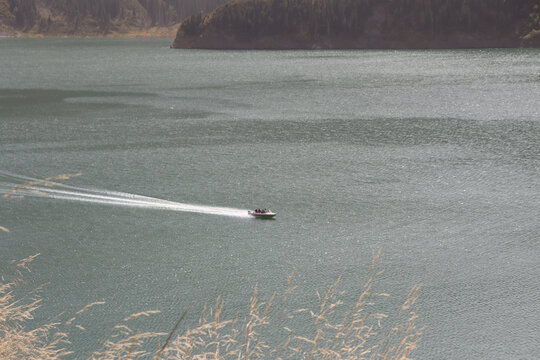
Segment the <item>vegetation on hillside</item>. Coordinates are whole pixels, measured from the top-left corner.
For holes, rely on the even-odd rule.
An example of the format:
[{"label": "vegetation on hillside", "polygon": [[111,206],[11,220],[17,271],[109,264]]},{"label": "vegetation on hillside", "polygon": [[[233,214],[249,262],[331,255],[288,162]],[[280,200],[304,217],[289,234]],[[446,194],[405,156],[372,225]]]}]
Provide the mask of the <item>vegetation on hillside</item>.
[{"label": "vegetation on hillside", "polygon": [[74,33],[97,32],[105,33],[120,27],[134,27],[141,28],[153,26],[168,26],[179,23],[187,17],[195,13],[211,11],[219,5],[224,4],[227,0],[0,0],[0,25],[9,26],[18,31],[32,31],[40,33],[54,32],[59,33]]},{"label": "vegetation on hillside", "polygon": [[249,37],[283,35],[303,35],[315,39],[321,36],[333,36],[356,37],[372,30],[372,26],[378,26],[377,32],[383,36],[393,36],[411,31],[434,36],[438,36],[455,32],[470,33],[511,34],[517,33],[523,35],[539,26],[539,14],[540,0],[368,0],[234,0],[218,8],[213,13],[203,16],[197,13],[184,21],[180,29],[181,35],[196,36],[211,28],[219,32]]}]

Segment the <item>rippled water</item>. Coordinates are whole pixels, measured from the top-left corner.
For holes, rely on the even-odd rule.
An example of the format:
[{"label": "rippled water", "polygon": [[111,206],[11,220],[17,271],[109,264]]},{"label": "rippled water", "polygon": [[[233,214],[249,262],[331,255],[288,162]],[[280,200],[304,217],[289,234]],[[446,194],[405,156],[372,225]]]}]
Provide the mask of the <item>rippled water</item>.
[{"label": "rippled water", "polygon": [[[351,295],[359,291],[367,267],[378,249],[382,250],[381,266],[385,269],[377,287],[394,295],[377,309],[392,314],[413,284],[423,283],[419,322],[427,327],[415,357],[425,359],[508,358],[539,359],[540,305],[540,50],[367,51],[287,51],[233,52],[170,50],[168,40],[54,39],[0,39],[0,191],[26,181],[17,175],[40,178],[66,173],[82,174],[63,183],[79,189],[54,188],[56,198],[38,193],[21,199],[0,199],[0,224],[12,232],[0,232],[0,263],[41,252],[33,266],[32,285],[47,283],[38,322],[64,311],[72,313],[91,301],[106,300],[106,304],[86,314],[81,323],[88,329],[85,335],[72,335],[80,357],[89,352],[103,333],[129,313],[156,308],[163,312],[145,322],[150,328],[167,331],[185,309],[190,308],[190,320],[194,322],[202,303],[222,295],[231,314],[246,307],[253,284],[258,283],[265,296],[282,287],[292,269],[296,269],[298,308],[316,304],[315,289],[322,291],[341,274],[344,288]],[[273,222],[210,213],[207,209],[244,209],[267,206],[279,214]],[[130,206],[133,199],[140,202],[173,202],[177,208]],[[90,189],[100,196],[117,197],[113,204],[88,202]],[[200,211],[185,212],[187,205]]]}]

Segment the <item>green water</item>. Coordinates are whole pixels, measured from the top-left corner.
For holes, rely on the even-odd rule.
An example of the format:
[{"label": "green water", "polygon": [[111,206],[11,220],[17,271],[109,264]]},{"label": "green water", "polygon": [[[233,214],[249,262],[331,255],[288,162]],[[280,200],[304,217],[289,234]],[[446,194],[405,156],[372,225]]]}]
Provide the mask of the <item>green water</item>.
[{"label": "green water", "polygon": [[[376,287],[393,295],[374,309],[393,315],[413,284],[423,283],[418,322],[426,328],[415,359],[535,359],[540,357],[540,242],[540,50],[371,51],[284,51],[236,52],[170,50],[168,40],[52,39],[0,39],[0,171],[34,177],[80,172],[82,176],[66,181],[68,185],[138,194],[181,203],[244,209],[267,206],[278,213],[276,221],[260,221],[239,217],[101,204],[30,196],[20,199],[0,199],[0,224],[11,232],[0,232],[0,264],[41,252],[31,269],[30,285],[44,284],[44,303],[35,321],[41,322],[62,312],[72,314],[89,302],[103,300],[107,303],[83,315],[80,322],[88,331],[72,336],[77,356],[87,356],[104,331],[134,312],[158,308],[162,313],[145,321],[143,329],[168,331],[185,308],[189,310],[187,322],[195,323],[203,303],[222,295],[228,313],[243,312],[255,283],[266,297],[282,286],[294,268],[299,287],[293,300],[298,307],[317,306],[316,290],[323,291],[341,274],[346,297],[359,293],[367,267],[379,248],[383,251],[380,266],[385,269]],[[19,180],[0,173],[0,190],[5,191]]]}]

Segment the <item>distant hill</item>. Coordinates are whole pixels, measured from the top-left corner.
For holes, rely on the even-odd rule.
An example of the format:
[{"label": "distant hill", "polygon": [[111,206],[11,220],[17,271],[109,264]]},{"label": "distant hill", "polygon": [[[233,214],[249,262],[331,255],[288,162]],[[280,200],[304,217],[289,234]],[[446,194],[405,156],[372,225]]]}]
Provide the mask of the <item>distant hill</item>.
[{"label": "distant hill", "polygon": [[[220,5],[224,4],[227,0],[0,0],[0,34],[8,35],[17,33],[25,35],[76,35],[80,36],[91,35],[104,35],[112,33],[127,33],[135,31],[143,32],[147,29],[156,27],[166,29],[176,25],[192,14],[211,11]],[[169,32],[176,33],[176,28],[171,28]]]},{"label": "distant hill", "polygon": [[303,49],[326,48],[467,48],[540,46],[540,0],[234,0],[205,15],[194,14],[182,23],[172,47],[179,48],[250,49]]}]

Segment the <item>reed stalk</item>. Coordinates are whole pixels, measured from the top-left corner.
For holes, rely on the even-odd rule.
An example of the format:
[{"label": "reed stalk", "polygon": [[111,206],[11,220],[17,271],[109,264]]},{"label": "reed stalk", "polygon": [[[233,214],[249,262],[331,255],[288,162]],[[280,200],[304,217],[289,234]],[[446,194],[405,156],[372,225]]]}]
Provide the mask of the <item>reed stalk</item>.
[{"label": "reed stalk", "polygon": [[[254,287],[245,315],[223,320],[224,302],[219,297],[213,307],[204,306],[197,324],[192,328],[184,324],[186,310],[169,333],[134,331],[129,325],[132,319],[150,316],[160,312],[156,310],[145,311],[126,316],[121,323],[113,327],[104,341],[86,358],[95,360],[152,358],[156,359],[185,359],[246,360],[271,358],[275,359],[384,360],[407,360],[417,346],[423,329],[416,326],[417,316],[416,304],[421,286],[414,286],[394,317],[370,310],[383,298],[387,298],[390,294],[373,292],[373,281],[382,272],[374,272],[380,253],[378,253],[369,267],[367,276],[354,303],[347,305],[343,300],[340,277],[322,295],[318,294],[319,302],[315,309],[301,308],[289,310],[286,302],[296,288],[293,272],[288,280],[282,294],[274,294],[267,300],[260,299],[258,285]],[[57,321],[35,328],[27,327],[42,302],[38,291],[31,291],[21,295],[15,289],[24,284],[23,276],[30,271],[29,264],[35,259],[35,255],[9,265],[9,270],[2,275],[0,285],[0,359],[18,359],[23,358],[52,360],[73,358],[74,352],[70,350],[69,331],[73,326],[84,332],[84,328],[77,320],[77,316],[104,302],[92,302],[76,312],[74,316],[63,322]],[[281,302],[274,308],[275,297],[281,298]],[[159,339],[166,336],[165,342],[159,346]],[[289,324],[294,319],[300,327]]]}]

